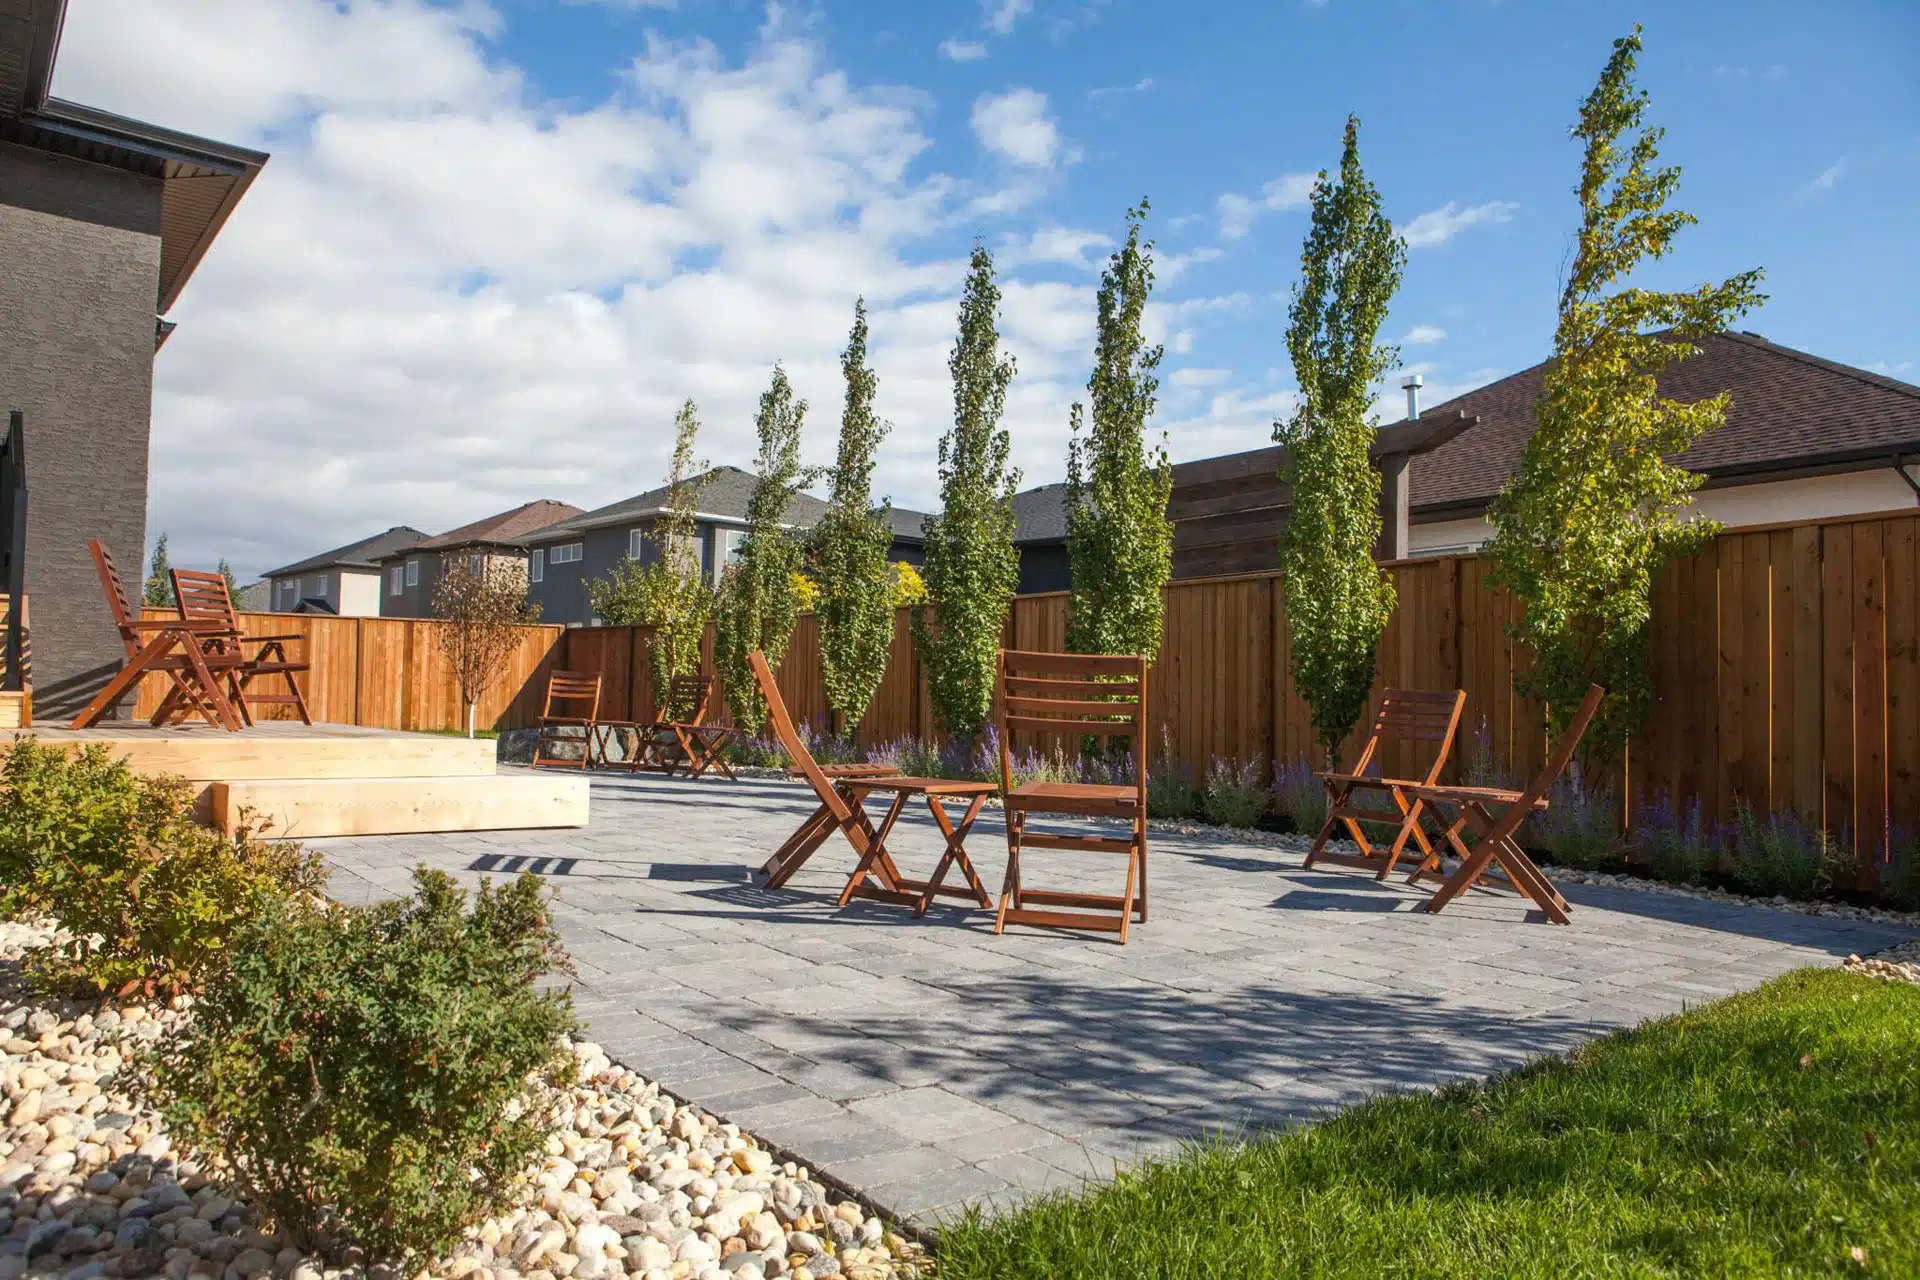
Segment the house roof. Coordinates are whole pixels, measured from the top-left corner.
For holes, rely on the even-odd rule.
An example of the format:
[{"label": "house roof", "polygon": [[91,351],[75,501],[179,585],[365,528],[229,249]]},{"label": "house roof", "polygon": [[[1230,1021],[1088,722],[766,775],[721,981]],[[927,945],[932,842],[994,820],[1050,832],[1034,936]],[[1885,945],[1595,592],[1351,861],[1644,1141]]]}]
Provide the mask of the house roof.
[{"label": "house roof", "polygon": [[[1768,341],[1753,333],[1730,333],[1701,340],[1699,355],[1668,366],[1658,381],[1661,395],[1683,400],[1701,400],[1724,391],[1731,393],[1726,424],[1672,460],[1712,480],[1885,461],[1900,453],[1920,454],[1920,388]],[[1412,463],[1411,504],[1415,512],[1472,512],[1484,507],[1517,471],[1524,447],[1536,424],[1534,413],[1547,366],[1544,362],[1427,410],[1421,416],[1462,411],[1478,417],[1477,426]]]},{"label": "house roof", "polygon": [[[595,528],[645,521],[665,514],[670,486],[662,486],[549,525],[522,539],[528,543],[550,543]],[[757,476],[738,468],[721,465],[694,478],[699,487],[695,507],[701,515],[744,523]],[[807,493],[793,494],[785,521],[794,527],[807,528],[817,523],[827,510],[827,503]],[[895,507],[891,516],[896,537],[917,541],[925,514]]]},{"label": "house roof", "polygon": [[312,571],[339,567],[373,570],[378,568],[378,561],[393,552],[416,546],[429,536],[408,526],[396,526],[378,534],[269,571],[266,576],[270,578],[284,577]]},{"label": "house roof", "polygon": [[495,514],[408,546],[397,547],[379,558],[390,559],[417,552],[445,550],[477,545],[518,546],[530,535],[558,522],[585,514],[581,508],[557,500],[541,499]]},{"label": "house roof", "polygon": [[1064,540],[1066,536],[1065,502],[1067,486],[1063,481],[1015,493],[1013,501],[1016,545]]},{"label": "house roof", "polygon": [[[161,180],[161,242],[156,313],[168,311],[235,206],[269,158],[266,153],[205,139],[48,96],[65,13],[66,0],[0,0],[0,140]],[[156,333],[162,340],[169,326]]]}]

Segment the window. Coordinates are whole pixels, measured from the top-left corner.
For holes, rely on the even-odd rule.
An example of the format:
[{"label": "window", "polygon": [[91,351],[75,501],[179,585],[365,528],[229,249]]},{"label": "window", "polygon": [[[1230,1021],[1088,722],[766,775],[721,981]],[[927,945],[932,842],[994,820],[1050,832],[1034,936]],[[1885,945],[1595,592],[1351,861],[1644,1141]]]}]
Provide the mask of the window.
[{"label": "window", "polygon": [[531,551],[530,560],[530,582],[539,583],[544,580],[545,554],[544,549],[537,548]]},{"label": "window", "polygon": [[582,558],[583,550],[583,543],[574,543],[556,546],[551,549],[550,562],[554,565],[579,562]]},{"label": "window", "polygon": [[297,601],[297,589],[298,581],[295,579],[290,581],[283,581],[278,584],[280,607],[284,609],[291,608]]},{"label": "window", "polygon": [[741,529],[715,530],[719,540],[719,552],[714,569],[714,577],[717,582],[727,567],[739,563],[742,558],[747,532]]},{"label": "window", "polygon": [[405,582],[408,587],[417,586],[419,582],[420,562],[416,559],[409,559],[405,567]]},{"label": "window", "polygon": [[483,573],[483,555],[479,553],[470,553],[468,560],[468,566],[470,574],[477,577]]},{"label": "window", "polygon": [[390,594],[395,596],[402,595],[404,588],[404,571],[402,566],[394,566],[390,571]]},{"label": "window", "polygon": [[640,528],[630,529],[629,536],[628,558],[635,561],[640,561],[643,557],[646,539],[646,531]]}]

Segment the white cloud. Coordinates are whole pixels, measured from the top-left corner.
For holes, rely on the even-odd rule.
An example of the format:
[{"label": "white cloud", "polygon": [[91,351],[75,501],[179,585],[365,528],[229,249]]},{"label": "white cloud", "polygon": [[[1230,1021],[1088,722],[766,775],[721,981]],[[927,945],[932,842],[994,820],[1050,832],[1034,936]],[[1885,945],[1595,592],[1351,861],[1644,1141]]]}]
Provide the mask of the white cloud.
[{"label": "white cloud", "polygon": [[1087,91],[1087,97],[1097,100],[1115,95],[1145,92],[1153,88],[1156,83],[1151,76],[1146,76],[1129,85],[1121,85],[1096,87]]},{"label": "white cloud", "polygon": [[1292,173],[1265,183],[1259,197],[1249,197],[1235,193],[1222,193],[1216,204],[1222,239],[1233,240],[1244,238],[1249,232],[1255,219],[1263,212],[1276,212],[1302,208],[1308,205],[1317,177],[1315,173]]},{"label": "white cloud", "polygon": [[1045,94],[1029,88],[1019,88],[1000,94],[984,94],[975,102],[971,116],[971,127],[981,145],[1015,164],[1030,168],[1041,169],[1052,167],[1060,151],[1060,137]]},{"label": "white cloud", "polygon": [[1096,269],[1100,264],[1095,251],[1107,250],[1113,243],[1111,237],[1099,232],[1048,225],[1039,229],[1026,238],[1010,237],[996,257],[996,264],[1003,269],[1022,264],[1062,264],[1089,270]]},{"label": "white cloud", "polygon": [[1445,330],[1437,326],[1426,324],[1415,324],[1401,340],[1403,345],[1413,346],[1434,344],[1444,341],[1448,335]]},{"label": "white cloud", "polygon": [[1219,368],[1187,367],[1171,371],[1167,380],[1170,386],[1182,389],[1204,388],[1222,385],[1233,378],[1232,369]]},{"label": "white cloud", "polygon": [[1513,202],[1497,200],[1463,209],[1450,200],[1444,207],[1418,215],[1401,229],[1410,248],[1423,248],[1444,244],[1465,228],[1480,224],[1495,225],[1510,222],[1513,213],[1520,206]]},{"label": "white cloud", "polygon": [[1904,360],[1896,363],[1882,361],[1870,363],[1863,367],[1869,371],[1885,376],[1904,380],[1916,369],[1914,360]]},{"label": "white cloud", "polygon": [[[843,389],[837,363],[857,293],[868,299],[881,413],[895,423],[875,483],[905,507],[935,501],[935,446],[953,413],[946,359],[965,260],[937,235],[974,193],[925,164],[927,101],[909,91],[855,84],[803,36],[776,34],[736,61],[707,45],[648,40],[604,102],[553,104],[530,94],[521,73],[489,52],[498,21],[479,7],[448,9],[413,0],[338,8],[329,0],[204,0],[191,6],[93,0],[69,13],[57,94],[274,152],[172,313],[181,325],[156,359],[149,529],[171,533],[176,562],[204,566],[224,555],[248,575],[402,522],[435,532],[541,496],[600,506],[661,482],[675,407],[689,394],[701,406],[703,457],[750,466],[754,404],[778,358],[812,406],[803,447],[809,463],[830,461]],[[1041,481],[1059,475],[1070,404],[1092,353],[1091,283],[1033,284],[1007,273],[1003,335],[1021,367],[1007,411],[1018,463]]]},{"label": "white cloud", "polygon": [[939,47],[940,54],[948,60],[958,63],[970,62],[986,57],[988,51],[985,43],[977,41],[964,41],[953,38],[949,38],[942,41]]},{"label": "white cloud", "polygon": [[1216,261],[1224,256],[1223,250],[1215,246],[1201,246],[1184,253],[1168,254],[1157,258],[1154,265],[1157,280],[1162,283],[1172,283],[1194,266]]},{"label": "white cloud", "polygon": [[997,36],[1006,36],[1011,34],[1019,20],[1033,10],[1033,0],[981,0],[986,28]]},{"label": "white cloud", "polygon": [[1846,170],[1847,160],[1843,157],[1825,169],[1802,188],[1800,193],[1804,196],[1810,196],[1832,190]]}]

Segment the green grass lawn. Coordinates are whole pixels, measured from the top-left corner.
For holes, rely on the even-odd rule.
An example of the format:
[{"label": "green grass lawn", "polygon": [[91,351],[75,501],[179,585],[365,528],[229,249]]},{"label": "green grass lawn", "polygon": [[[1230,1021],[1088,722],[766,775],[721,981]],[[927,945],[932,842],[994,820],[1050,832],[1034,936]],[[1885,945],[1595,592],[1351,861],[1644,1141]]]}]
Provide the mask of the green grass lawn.
[{"label": "green grass lawn", "polygon": [[1366,1103],[1313,1128],[1242,1145],[1197,1149],[1170,1163],[1145,1166],[1079,1199],[1051,1198],[997,1222],[967,1221],[948,1230],[936,1251],[942,1280],[994,1277],[1535,1276],[1920,1276],[1920,987],[1807,969],[1756,990],[1590,1044],[1568,1059],[1541,1063],[1492,1083]]}]

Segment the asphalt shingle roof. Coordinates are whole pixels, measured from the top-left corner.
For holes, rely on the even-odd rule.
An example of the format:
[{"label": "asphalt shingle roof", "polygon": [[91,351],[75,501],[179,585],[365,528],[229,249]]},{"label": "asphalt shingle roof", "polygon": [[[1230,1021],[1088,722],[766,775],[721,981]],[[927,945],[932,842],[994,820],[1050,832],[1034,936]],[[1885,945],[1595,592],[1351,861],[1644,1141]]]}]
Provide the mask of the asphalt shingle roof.
[{"label": "asphalt shingle roof", "polygon": [[378,534],[269,571],[266,576],[278,577],[337,567],[377,569],[377,561],[388,555],[417,545],[429,536],[412,527],[396,526]]},{"label": "asphalt shingle roof", "polygon": [[[1712,475],[1815,462],[1850,453],[1860,458],[1903,451],[1920,452],[1920,387],[1807,354],[1749,333],[1731,333],[1702,340],[1699,355],[1669,366],[1658,383],[1662,395],[1683,400],[1700,400],[1725,391],[1731,394],[1726,424],[1673,460],[1687,469]],[[1479,416],[1479,425],[1411,463],[1411,503],[1414,509],[1483,503],[1497,494],[1518,468],[1522,451],[1536,424],[1534,413],[1547,366],[1545,362],[1424,411],[1422,415],[1462,410]]]},{"label": "asphalt shingle roof", "polygon": [[513,545],[547,526],[584,514],[581,508],[553,500],[542,499],[490,516],[428,539],[414,547],[395,552],[439,550],[483,543]]},{"label": "asphalt shingle roof", "polygon": [[[577,534],[583,530],[656,516],[664,512],[670,486],[662,486],[543,527],[522,540],[542,543]],[[698,478],[699,490],[695,508],[701,513],[744,522],[757,477],[750,473],[728,465],[711,469]],[[812,527],[828,510],[825,501],[806,493],[796,493],[789,504],[786,522],[798,528]],[[918,540],[924,513],[895,507],[890,515],[896,536]]]}]

